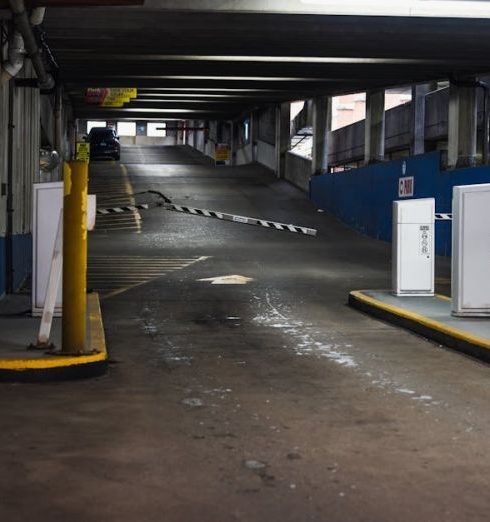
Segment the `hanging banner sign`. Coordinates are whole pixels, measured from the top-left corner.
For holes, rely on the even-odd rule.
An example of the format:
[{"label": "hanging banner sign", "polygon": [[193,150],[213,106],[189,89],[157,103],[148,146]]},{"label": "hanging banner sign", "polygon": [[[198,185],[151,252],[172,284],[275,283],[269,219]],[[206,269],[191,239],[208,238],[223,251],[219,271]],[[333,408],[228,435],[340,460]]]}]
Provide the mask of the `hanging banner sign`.
[{"label": "hanging banner sign", "polygon": [[104,107],[122,107],[132,99],[137,97],[137,88],[86,88],[85,99],[87,104],[103,106]]}]

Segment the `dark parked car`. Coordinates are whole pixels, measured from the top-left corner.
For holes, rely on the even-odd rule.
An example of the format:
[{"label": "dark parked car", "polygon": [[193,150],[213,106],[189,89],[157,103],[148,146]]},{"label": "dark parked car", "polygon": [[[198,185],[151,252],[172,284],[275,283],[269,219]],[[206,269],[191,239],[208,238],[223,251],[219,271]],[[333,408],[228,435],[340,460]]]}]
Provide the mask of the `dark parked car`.
[{"label": "dark parked car", "polygon": [[120,147],[119,138],[114,130],[106,127],[93,127],[91,130],[86,140],[90,143],[90,154],[92,159],[106,157],[110,157],[117,161],[120,160]]}]

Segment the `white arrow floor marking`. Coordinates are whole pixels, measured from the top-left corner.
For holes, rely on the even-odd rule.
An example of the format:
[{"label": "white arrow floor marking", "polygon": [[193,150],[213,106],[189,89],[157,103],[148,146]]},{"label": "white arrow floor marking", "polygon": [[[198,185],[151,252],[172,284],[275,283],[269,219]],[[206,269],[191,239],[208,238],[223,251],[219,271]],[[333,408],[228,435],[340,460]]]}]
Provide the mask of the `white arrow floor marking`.
[{"label": "white arrow floor marking", "polygon": [[200,282],[211,282],[212,285],[244,285],[250,282],[254,281],[254,279],[243,276],[237,275],[231,275],[227,276],[218,276],[210,278],[202,279],[197,280]]}]

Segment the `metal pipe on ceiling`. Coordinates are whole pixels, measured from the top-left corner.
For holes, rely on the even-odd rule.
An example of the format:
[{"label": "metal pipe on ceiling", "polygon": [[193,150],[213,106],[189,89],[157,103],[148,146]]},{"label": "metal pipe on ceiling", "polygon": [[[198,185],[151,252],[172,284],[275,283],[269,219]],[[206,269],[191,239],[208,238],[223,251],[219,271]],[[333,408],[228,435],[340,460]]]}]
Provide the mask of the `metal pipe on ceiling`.
[{"label": "metal pipe on ceiling", "polygon": [[20,71],[24,65],[24,59],[26,53],[22,36],[18,31],[15,31],[10,39],[8,46],[8,61],[2,65],[0,76],[0,85],[2,85],[16,76]]},{"label": "metal pipe on ceiling", "polygon": [[[55,82],[51,74],[47,71],[44,63],[35,37],[32,28],[29,15],[25,7],[24,0],[9,0],[9,4],[12,12],[15,26],[17,30],[23,37],[27,53],[32,62],[34,68],[37,74],[40,88],[44,90],[50,90],[55,86]],[[40,12],[34,15],[34,22],[38,22],[42,13]]]}]

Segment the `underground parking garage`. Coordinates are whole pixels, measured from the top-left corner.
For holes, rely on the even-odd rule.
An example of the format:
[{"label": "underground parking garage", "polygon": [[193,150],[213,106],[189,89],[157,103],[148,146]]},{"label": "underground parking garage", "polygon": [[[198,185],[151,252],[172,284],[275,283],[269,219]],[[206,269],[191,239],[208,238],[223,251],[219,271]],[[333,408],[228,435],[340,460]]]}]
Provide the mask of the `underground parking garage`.
[{"label": "underground parking garage", "polygon": [[487,520],[490,316],[487,258],[490,188],[489,8],[482,2],[406,0],[395,5],[311,0],[211,2],[159,0],[27,1],[0,1],[2,60],[0,66],[0,465],[0,516],[4,521],[45,520],[292,521],[470,521]]}]

